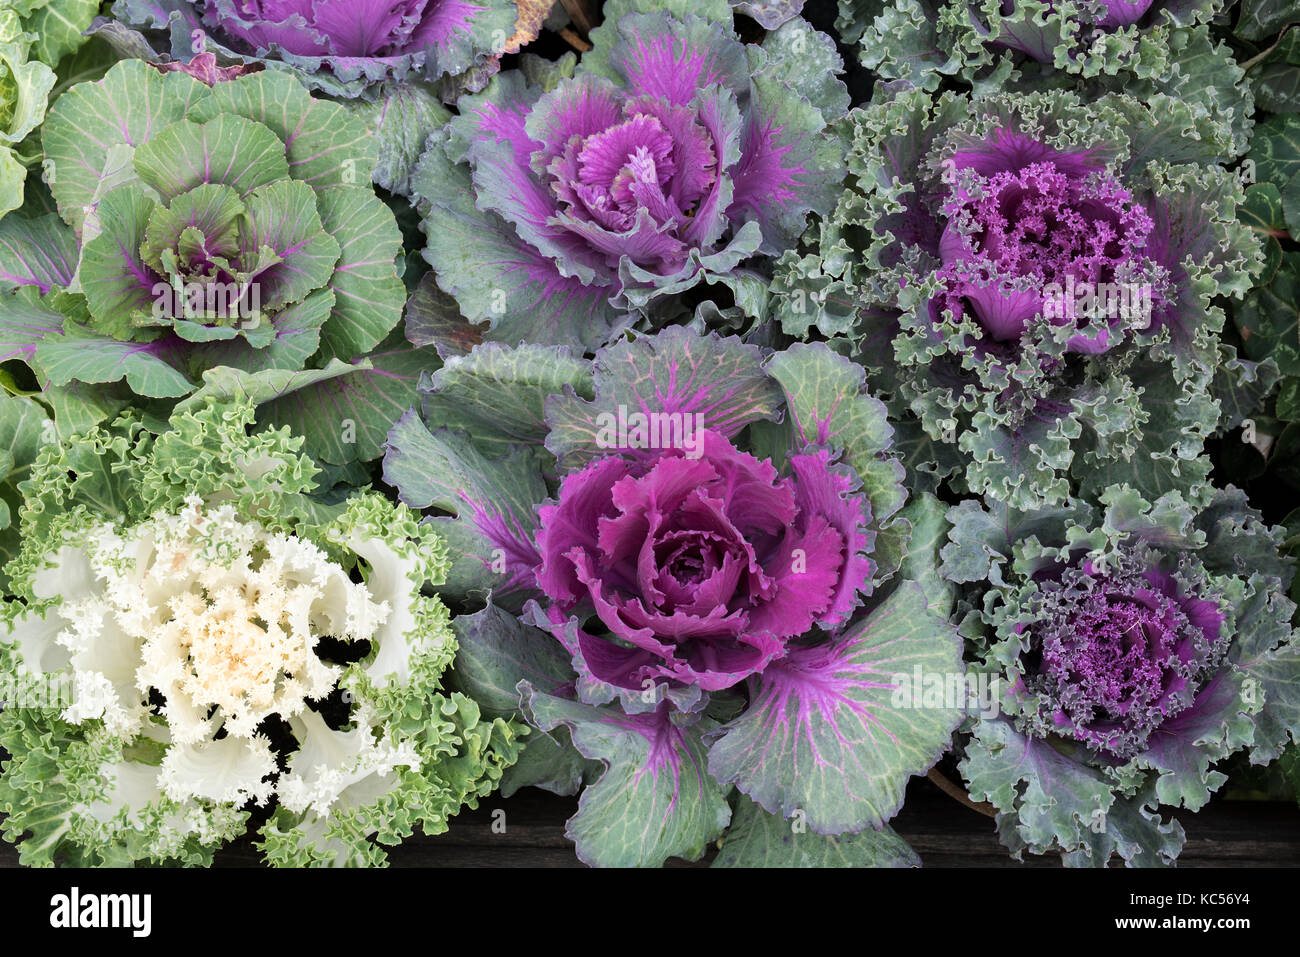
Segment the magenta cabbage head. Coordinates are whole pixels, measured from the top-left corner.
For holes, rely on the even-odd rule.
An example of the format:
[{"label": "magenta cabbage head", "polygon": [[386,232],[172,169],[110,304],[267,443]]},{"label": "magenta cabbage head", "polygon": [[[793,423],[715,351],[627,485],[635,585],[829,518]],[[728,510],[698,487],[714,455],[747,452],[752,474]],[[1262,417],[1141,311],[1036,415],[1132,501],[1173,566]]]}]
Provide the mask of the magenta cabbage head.
[{"label": "magenta cabbage head", "polygon": [[402,56],[414,52],[446,52],[455,43],[468,38],[473,14],[483,8],[463,0],[205,0],[203,18],[253,48],[268,49],[274,44],[287,53],[310,57],[377,58]]},{"label": "magenta cabbage head", "polygon": [[843,622],[857,604],[857,591],[869,580],[873,565],[865,553],[870,505],[824,451],[790,457],[791,474],[780,478],[772,464],[736,449],[719,433],[704,431],[698,457],[677,448],[646,456],[608,456],[563,480],[557,502],[542,507],[537,541],[542,563],[537,573],[538,586],[552,600],[551,619],[559,626],[572,614],[594,616],[605,635],[581,634],[578,650],[592,676],[619,687],[640,689],[646,680],[696,686],[706,691],[728,688],[785,654],[786,643],[815,627]]}]

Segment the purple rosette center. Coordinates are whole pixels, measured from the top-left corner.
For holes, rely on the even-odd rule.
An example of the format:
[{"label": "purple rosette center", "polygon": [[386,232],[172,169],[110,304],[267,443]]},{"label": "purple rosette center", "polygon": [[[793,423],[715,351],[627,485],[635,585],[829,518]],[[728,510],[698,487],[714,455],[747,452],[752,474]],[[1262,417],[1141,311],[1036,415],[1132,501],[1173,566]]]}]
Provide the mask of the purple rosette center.
[{"label": "purple rosette center", "polygon": [[1034,322],[1072,329],[1066,351],[1093,354],[1105,352],[1121,342],[1126,329],[1149,327],[1154,306],[1163,301],[1161,284],[1153,279],[1153,264],[1144,257],[1155,225],[1150,215],[1126,188],[1085,154],[1063,154],[1024,136],[1003,130],[990,136],[981,148],[956,152],[951,164],[952,189],[941,206],[946,225],[939,242],[940,269],[938,276],[945,288],[931,305],[935,311],[950,310],[957,320],[970,314],[985,332],[985,348],[1001,348],[1020,339]]},{"label": "purple rosette center", "polygon": [[1028,690],[1040,697],[1040,716],[1051,731],[1078,741],[1120,762],[1144,751],[1150,736],[1167,720],[1191,707],[1199,690],[1221,662],[1227,643],[1220,640],[1223,616],[1214,603],[1185,593],[1173,575],[1155,568],[1143,568],[1127,555],[1118,570],[1105,572],[1089,563],[1066,570],[1059,581],[1047,587],[1040,623],[1032,628],[1033,642],[1025,683]]},{"label": "purple rosette center", "polygon": [[704,238],[701,233],[705,218],[697,216],[704,204],[717,198],[718,180],[717,152],[712,134],[700,123],[694,110],[650,98],[636,98],[615,109],[612,101],[601,104],[608,112],[565,138],[557,154],[543,148],[533,158],[534,165],[545,167],[558,208],[556,221],[595,249],[610,269],[616,269],[622,254],[643,268],[671,273],[685,263],[688,250]]},{"label": "purple rosette center", "polygon": [[817,624],[829,626],[847,619],[874,566],[866,556],[869,503],[823,452],[791,457],[791,474],[780,478],[772,464],[735,449],[721,434],[705,430],[696,456],[676,448],[641,455],[607,457],[564,479],[557,502],[540,509],[538,586],[553,602],[551,619],[561,633],[566,616],[594,617],[608,633],[607,638],[581,633],[578,650],[594,677],[620,687],[641,690],[645,681],[693,685],[707,691],[730,687],[785,654],[787,640],[803,635]]}]

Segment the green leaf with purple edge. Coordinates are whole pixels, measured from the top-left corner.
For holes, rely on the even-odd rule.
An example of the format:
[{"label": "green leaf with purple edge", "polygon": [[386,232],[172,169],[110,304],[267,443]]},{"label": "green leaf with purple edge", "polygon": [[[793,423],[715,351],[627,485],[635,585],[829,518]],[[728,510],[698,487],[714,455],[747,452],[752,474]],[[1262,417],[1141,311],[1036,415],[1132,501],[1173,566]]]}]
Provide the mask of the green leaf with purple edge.
[{"label": "green leaf with purple edge", "polygon": [[579,754],[605,764],[605,772],[582,792],[577,813],[566,825],[566,836],[573,840],[578,858],[589,865],[607,867],[659,867],[669,856],[698,860],[708,844],[722,834],[732,816],[723,790],[705,769],[705,749],[701,736],[712,725],[708,718],[685,728],[673,722],[668,705],[655,712],[631,716],[611,708],[599,708],[545,694],[521,681],[525,717],[539,730],[548,731],[561,726],[568,728]]},{"label": "green leaf with purple edge", "polygon": [[802,811],[810,830],[825,834],[840,834],[883,825],[900,809],[908,778],[926,772],[950,746],[952,733],[964,715],[964,701],[949,707],[906,692],[917,669],[926,676],[963,676],[962,643],[953,625],[929,612],[925,591],[918,583],[904,582],[887,598],[836,639],[795,647],[751,682],[751,705],[739,718],[724,726],[709,750],[709,770],[721,783],[734,784],[770,812],[786,817]]},{"label": "green leaf with purple edge", "polygon": [[467,356],[448,358],[423,387],[421,406],[425,421],[432,427],[463,429],[488,452],[515,444],[542,445],[547,435],[544,407],[547,397],[562,393],[567,387],[588,400],[593,388],[590,364],[566,347],[522,344],[514,349],[492,342],[480,345]]},{"label": "green leaf with purple edge", "polygon": [[39,217],[7,216],[0,220],[0,287],[35,285],[43,295],[54,287],[68,288],[77,269],[78,251],[75,236],[55,214],[47,214]]},{"label": "green leaf with purple edge", "polygon": [[868,828],[856,833],[837,835],[823,835],[810,831],[799,821],[786,820],[767,812],[743,795],[739,799],[721,851],[711,866],[719,868],[792,867],[810,868],[921,867],[921,859],[898,834],[887,826],[879,830]]},{"label": "green leaf with purple edge", "polygon": [[499,215],[478,208],[468,169],[448,157],[443,140],[445,133],[434,132],[412,178],[412,192],[420,199],[428,242],[423,255],[436,272],[439,286],[456,300],[464,317],[472,323],[488,322],[491,339],[508,343],[527,342],[597,348],[629,321],[609,304],[610,288],[584,285],[576,278],[561,276],[549,259],[525,244]]},{"label": "green leaf with purple edge", "polygon": [[1184,711],[1167,719],[1150,735],[1146,750],[1134,760],[1137,766],[1156,770],[1155,794],[1160,804],[1197,810],[1204,806],[1228,778],[1218,770],[1210,770],[1211,763],[1236,751],[1251,742],[1255,728],[1249,712],[1254,708],[1243,697],[1246,678],[1228,671],[1201,687],[1194,702]]},{"label": "green leaf with purple edge", "polygon": [[599,437],[605,428],[603,415],[664,413],[696,416],[700,426],[733,438],[747,423],[778,417],[782,396],[776,382],[761,369],[761,351],[735,337],[701,336],[675,325],[653,335],[619,342],[600,351],[594,361],[594,399],[589,401],[570,393],[550,397],[546,403],[546,420],[551,429],[545,444],[565,468],[576,468],[610,450]]},{"label": "green leaf with purple edge", "polygon": [[488,455],[464,432],[441,428],[430,430],[412,409],[398,420],[388,435],[383,465],[384,482],[398,490],[399,499],[415,509],[435,508],[454,516],[431,519],[445,540],[453,564],[439,592],[452,599],[482,600],[488,596],[514,610],[535,587],[532,571],[540,561],[533,544],[537,520],[536,507],[547,495],[539,454],[532,448],[510,445],[501,456]]}]

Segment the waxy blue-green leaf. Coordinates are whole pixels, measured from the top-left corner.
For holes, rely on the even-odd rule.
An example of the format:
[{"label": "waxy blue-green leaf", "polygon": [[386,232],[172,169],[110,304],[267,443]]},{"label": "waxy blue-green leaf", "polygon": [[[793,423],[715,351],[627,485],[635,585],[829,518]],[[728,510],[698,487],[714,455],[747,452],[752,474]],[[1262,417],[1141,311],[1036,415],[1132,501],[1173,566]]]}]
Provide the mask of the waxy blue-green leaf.
[{"label": "waxy blue-green leaf", "polygon": [[810,831],[801,819],[786,820],[765,811],[752,801],[742,796],[739,800],[721,850],[711,866],[721,868],[778,867],[854,868],[867,867],[921,867],[921,859],[896,832],[886,826],[878,830],[870,828],[852,834],[824,835]]},{"label": "waxy blue-green leaf", "polygon": [[682,728],[669,719],[666,704],[659,712],[630,716],[615,709],[598,708],[545,694],[521,681],[525,715],[533,726],[545,732],[561,726],[568,728],[579,754],[607,765],[603,775],[583,791],[577,813],[566,825],[566,835],[574,841],[577,855],[586,864],[605,867],[659,867],[668,857],[699,859],[709,842],[721,835],[732,815],[722,789],[705,770],[705,751],[700,734],[708,729],[708,721]]},{"label": "waxy blue-green leaf", "polygon": [[962,642],[951,624],[930,612],[925,591],[918,583],[906,582],[838,638],[793,649],[751,681],[751,705],[740,717],[724,726],[709,752],[709,771],[718,781],[734,785],[770,812],[787,818],[801,812],[811,830],[824,834],[840,834],[883,825],[900,809],[908,777],[926,772],[950,746],[951,734],[965,713],[965,698],[956,702],[925,691],[929,685],[963,688]]},{"label": "waxy blue-green leaf", "polygon": [[551,430],[545,445],[567,467],[578,466],[609,450],[604,436],[612,416],[659,413],[696,416],[699,426],[733,438],[747,423],[778,417],[782,395],[776,382],[762,371],[760,350],[733,337],[723,338],[713,334],[699,336],[682,327],[670,327],[654,335],[617,343],[600,351],[593,363],[595,398],[589,401],[572,394],[557,395],[546,402],[546,419]]},{"label": "waxy blue-green leaf", "polygon": [[591,399],[593,386],[590,364],[563,347],[528,345],[508,348],[496,343],[483,343],[467,355],[450,357],[431,377],[422,392],[421,407],[426,422],[432,427],[443,426],[467,431],[474,441],[487,449],[507,447],[512,444],[542,444],[548,431],[545,419],[545,399],[571,388],[580,396]]}]

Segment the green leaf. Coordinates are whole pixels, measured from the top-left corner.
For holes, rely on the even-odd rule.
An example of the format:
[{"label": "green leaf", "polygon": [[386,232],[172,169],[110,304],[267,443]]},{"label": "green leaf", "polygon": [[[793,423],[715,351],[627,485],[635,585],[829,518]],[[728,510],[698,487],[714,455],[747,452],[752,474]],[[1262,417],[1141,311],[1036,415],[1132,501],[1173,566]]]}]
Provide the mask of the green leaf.
[{"label": "green leaf", "polygon": [[386,83],[374,99],[349,99],[342,104],[355,117],[361,120],[375,137],[379,158],[373,174],[374,182],[383,188],[400,195],[410,196],[411,180],[429,131],[443,126],[451,115],[426,84],[418,82]]},{"label": "green leaf", "polygon": [[1116,798],[1111,784],[1102,773],[1057,751],[1048,742],[1019,733],[1008,718],[982,718],[975,726],[960,767],[974,801],[990,801],[999,811],[999,829],[1018,860],[1023,847],[1036,854],[1059,848],[1070,852],[1088,844],[1088,829],[1106,818]]},{"label": "green leaf", "polygon": [[562,685],[573,680],[574,675],[569,656],[562,644],[549,633],[520,621],[517,617],[490,602],[480,612],[456,617],[451,624],[458,637],[455,678],[458,687],[485,707],[500,713],[516,713],[520,703],[519,682],[524,681],[548,694],[557,692]]},{"label": "green leaf", "polygon": [[1247,678],[1247,698],[1259,703],[1262,698],[1263,710],[1254,718],[1255,732],[1251,753],[1252,763],[1263,764],[1275,759],[1286,745],[1288,738],[1300,742],[1300,637],[1289,625],[1296,606],[1277,589],[1277,579],[1253,575],[1248,585],[1250,592],[1237,611],[1238,631],[1229,656]]},{"label": "green leaf", "polygon": [[1300,3],[1295,0],[1242,0],[1234,32],[1241,38],[1256,41],[1262,40],[1270,36],[1287,23],[1300,21]]},{"label": "green leaf", "polygon": [[45,409],[33,399],[16,396],[0,396],[0,589],[8,590],[9,577],[4,569],[18,552],[21,545],[20,531],[17,525],[18,510],[23,500],[17,486],[26,479],[41,446],[58,438],[53,423]]},{"label": "green leaf", "polygon": [[404,318],[406,336],[415,346],[434,346],[444,359],[456,355],[466,355],[484,340],[482,330],[468,322],[461,314],[456,300],[438,287],[432,272],[426,272],[408,301]]},{"label": "green leaf", "polygon": [[323,230],[339,240],[340,255],[329,285],[335,296],[334,308],[322,331],[322,343],[328,354],[346,359],[363,355],[376,347],[400,322],[407,291],[397,274],[396,260],[401,250],[401,237],[395,221],[387,206],[368,188],[339,186],[322,189],[317,196]]},{"label": "green leaf", "polygon": [[1265,263],[1262,271],[1256,279],[1256,285],[1264,285],[1271,281],[1280,266],[1283,254],[1280,239],[1286,232],[1286,220],[1282,204],[1282,197],[1277,185],[1270,183],[1260,183],[1247,188],[1245,203],[1238,207],[1238,218],[1252,230],[1264,245]]},{"label": "green leaf", "polygon": [[99,10],[99,0],[45,0],[24,18],[24,28],[35,35],[32,51],[36,58],[54,66],[66,55],[77,49],[88,40],[83,34],[90,26]]},{"label": "green leaf", "polygon": [[946,544],[951,526],[946,516],[949,507],[931,494],[923,493],[908,503],[900,514],[910,531],[899,573],[901,580],[919,583],[927,597],[927,606],[932,614],[945,619],[950,616],[956,587],[941,574],[939,558],[941,550]]},{"label": "green leaf", "polygon": [[576,467],[610,450],[602,432],[607,432],[609,416],[658,413],[700,417],[692,422],[731,438],[752,421],[777,418],[782,396],[776,382],[762,371],[759,350],[734,337],[702,336],[675,325],[652,336],[617,343],[597,353],[593,371],[595,400],[588,401],[575,395],[559,395],[547,401],[546,418],[551,430],[545,443],[566,468]]},{"label": "green leaf", "polygon": [[97,214],[102,230],[85,244],[82,250],[79,273],[88,306],[95,319],[95,329],[123,340],[129,339],[135,331],[140,314],[150,315],[155,301],[153,287],[159,277],[151,276],[142,254],[151,214],[157,205],[137,186],[132,184],[111,191],[99,204]]},{"label": "green leaf", "polygon": [[888,422],[884,404],[865,391],[866,370],[821,343],[809,344],[798,343],[772,356],[765,365],[768,373],[783,389],[788,409],[785,426],[791,437],[791,450],[797,452],[812,446],[844,451],[845,459],[863,480],[865,491],[871,502],[873,523],[881,525],[900,508],[908,495],[902,483],[906,472],[900,462],[884,454],[892,444],[894,430]]},{"label": "green leaf", "polygon": [[241,198],[247,198],[254,190],[288,178],[289,172],[282,142],[265,126],[236,115],[222,114],[203,124],[182,120],[170,125],[136,148],[133,164],[141,178],[168,202],[204,183],[218,183],[232,187]]},{"label": "green leaf", "polygon": [[101,80],[74,86],[56,100],[41,131],[46,160],[46,176],[62,217],[80,232],[88,207],[95,201],[112,149],[135,149],[172,124],[185,119],[198,103],[209,96],[208,87],[179,71],[163,74],[141,60],[126,60],[115,65]]},{"label": "green leaf", "polygon": [[683,729],[668,719],[667,704],[654,713],[630,716],[613,709],[598,708],[544,694],[521,681],[526,717],[542,732],[566,726],[579,753],[605,764],[605,772],[582,792],[577,813],[568,823],[565,834],[574,841],[577,855],[587,865],[607,867],[659,867],[668,857],[699,859],[708,843],[721,835],[731,816],[722,790],[705,770],[701,732],[707,730],[708,721]]},{"label": "green leaf", "polygon": [[74,381],[93,384],[116,382],[123,379],[137,395],[159,398],[174,398],[188,394],[195,386],[178,368],[182,360],[174,340],[159,340],[149,343],[126,342],[97,334],[86,327],[68,322],[62,335],[46,336],[36,349],[36,363],[54,385],[61,386]]},{"label": "green leaf", "polygon": [[313,98],[299,81],[283,70],[267,69],[218,84],[212,88],[210,97],[200,103],[189,118],[199,123],[222,114],[235,114],[267,127],[285,144],[290,176],[319,190],[336,185],[364,186],[369,182],[376,163],[377,145],[362,121],[335,102]]},{"label": "green leaf", "polygon": [[920,867],[921,860],[902,838],[887,826],[877,830],[868,828],[857,833],[830,836],[817,834],[800,825],[768,813],[748,798],[740,797],[721,851],[711,866],[745,868],[834,867],[838,868],[885,867]]},{"label": "green leaf", "polygon": [[464,430],[488,452],[518,443],[541,445],[548,432],[543,412],[547,398],[569,388],[585,398],[591,398],[593,387],[590,365],[564,347],[523,344],[513,349],[494,343],[484,343],[465,356],[452,356],[431,378],[421,401],[425,420],[432,428],[441,426]]},{"label": "green leaf", "polygon": [[318,289],[303,300],[287,307],[270,316],[269,325],[272,336],[267,344],[255,346],[246,335],[197,345],[191,355],[191,363],[196,372],[219,366],[229,366],[251,373],[272,369],[295,371],[303,368],[319,347],[320,329],[331,313],[335,296],[329,289]]},{"label": "green leaf", "polygon": [[[965,701],[947,701],[923,694],[925,686],[941,681],[944,689],[963,679],[962,643],[953,625],[929,612],[925,591],[917,583],[905,582],[863,619],[847,628],[841,638],[795,648],[769,666],[753,683],[749,710],[725,726],[709,752],[709,770],[721,783],[734,784],[770,812],[787,818],[802,812],[810,829],[823,834],[839,834],[882,825],[900,809],[909,777],[927,771],[950,746],[952,733],[965,713]],[[912,688],[916,674],[924,675],[921,687]]]}]

